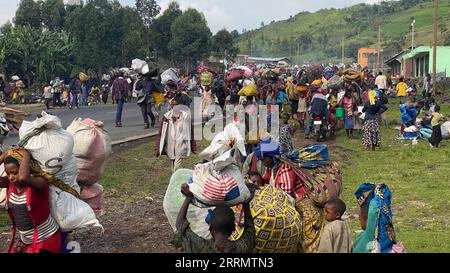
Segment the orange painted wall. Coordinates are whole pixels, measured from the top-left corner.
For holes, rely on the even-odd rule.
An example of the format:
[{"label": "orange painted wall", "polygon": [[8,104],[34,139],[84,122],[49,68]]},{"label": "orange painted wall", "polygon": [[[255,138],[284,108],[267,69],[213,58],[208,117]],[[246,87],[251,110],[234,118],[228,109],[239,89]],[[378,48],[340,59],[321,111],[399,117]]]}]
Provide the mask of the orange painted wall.
[{"label": "orange painted wall", "polygon": [[364,67],[368,66],[369,62],[367,57],[364,57],[364,54],[368,54],[375,53],[376,51],[376,49],[372,48],[359,48],[358,53],[358,64],[359,64],[363,67]]}]

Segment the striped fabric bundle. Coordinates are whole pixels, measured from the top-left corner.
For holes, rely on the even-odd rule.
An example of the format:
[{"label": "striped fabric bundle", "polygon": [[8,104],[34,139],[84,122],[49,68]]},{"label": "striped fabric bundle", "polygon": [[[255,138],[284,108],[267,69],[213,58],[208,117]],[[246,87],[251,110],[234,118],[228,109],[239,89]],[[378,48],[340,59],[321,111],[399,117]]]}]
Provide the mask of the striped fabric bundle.
[{"label": "striped fabric bundle", "polygon": [[194,204],[200,207],[223,206],[234,206],[241,203],[251,197],[251,195],[249,190],[245,184],[243,176],[239,169],[239,167],[233,164],[228,166],[220,171],[215,170],[213,163],[207,163],[205,164],[200,164],[196,165],[192,179],[190,182],[190,189],[196,198],[196,202]]}]

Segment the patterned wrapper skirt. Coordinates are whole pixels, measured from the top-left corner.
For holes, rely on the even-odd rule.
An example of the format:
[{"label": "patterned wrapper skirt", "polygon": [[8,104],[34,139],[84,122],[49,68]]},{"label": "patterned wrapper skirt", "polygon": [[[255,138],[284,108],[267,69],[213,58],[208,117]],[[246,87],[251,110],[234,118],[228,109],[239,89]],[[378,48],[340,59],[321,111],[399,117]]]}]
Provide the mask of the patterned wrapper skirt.
[{"label": "patterned wrapper skirt", "polygon": [[377,120],[367,120],[366,122],[365,120],[362,130],[363,130],[362,141],[363,145],[367,147],[374,146],[378,147],[381,146],[381,140],[380,129],[379,124]]}]

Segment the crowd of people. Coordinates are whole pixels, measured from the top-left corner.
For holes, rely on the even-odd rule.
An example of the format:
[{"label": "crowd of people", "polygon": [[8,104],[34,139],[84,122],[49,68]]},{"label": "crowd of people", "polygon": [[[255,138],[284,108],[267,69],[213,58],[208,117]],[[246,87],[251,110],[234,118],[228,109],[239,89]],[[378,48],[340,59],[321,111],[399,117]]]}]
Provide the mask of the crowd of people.
[{"label": "crowd of people", "polygon": [[[215,115],[210,106],[219,105],[226,115],[227,106],[245,106],[245,153],[239,151],[236,156],[239,169],[248,180],[248,187],[254,196],[260,194],[262,189],[272,188],[278,190],[289,200],[302,222],[297,252],[337,253],[404,252],[403,246],[396,241],[391,210],[391,192],[386,184],[363,184],[356,190],[355,195],[360,207],[359,217],[362,231],[354,242],[348,225],[343,217],[346,212],[346,204],[337,197],[318,205],[309,198],[310,189],[291,164],[286,163],[285,156],[295,152],[292,138],[301,128],[305,138],[310,138],[316,124],[319,117],[330,136],[342,125],[348,138],[355,138],[355,130],[361,130],[362,143],[367,150],[374,150],[381,145],[381,125],[387,125],[385,115],[390,97],[399,97],[403,134],[416,123],[421,111],[426,111],[432,130],[430,145],[438,148],[442,138],[440,125],[446,120],[430,93],[431,83],[428,75],[424,81],[424,98],[418,101],[414,86],[410,86],[401,76],[391,82],[381,71],[376,77],[370,70],[353,67],[328,65],[270,69],[263,67],[234,68],[223,75],[205,67],[191,75],[168,79],[159,76],[131,74],[121,71],[113,79],[87,80],[76,77],[67,84],[59,78],[42,85],[42,93],[47,108],[58,107],[78,108],[83,105],[106,104],[110,99],[117,107],[115,122],[116,127],[122,127],[122,113],[125,102],[137,103],[141,111],[146,129],[161,124],[156,145],[156,156],[166,155],[172,162],[172,169],[174,173],[180,168],[182,160],[196,152],[190,108],[177,108],[178,104],[190,107],[195,95],[201,96],[201,112],[205,121],[212,119]],[[13,222],[20,234],[21,252],[57,252],[62,239],[57,227],[50,215],[48,205],[39,206],[48,202],[46,175],[31,174],[30,157],[26,150],[18,149],[3,154],[0,160],[4,165],[7,176],[0,178],[0,188],[8,188],[7,208]],[[187,213],[194,198],[189,185],[185,184],[180,188],[186,199],[180,210],[176,225],[178,242],[188,252],[246,252],[253,252],[256,246],[255,223],[251,215],[252,203],[250,198],[243,203],[244,233],[238,240],[233,241],[229,239],[235,228],[235,213],[230,207],[216,207],[210,215],[210,232],[213,239],[209,240],[200,237],[190,229]],[[257,115],[257,106],[265,105],[268,113],[267,128],[277,119],[281,118],[279,134],[275,135],[269,130],[254,141],[249,138],[248,118]],[[0,91],[4,98],[20,99],[23,94],[23,85],[16,76],[13,93],[5,93],[5,81],[0,77]],[[27,213],[29,195],[35,196],[39,212]]]},{"label": "crowd of people", "polygon": [[[389,98],[400,97],[399,107],[403,125],[401,131],[417,121],[421,109],[433,118],[429,121],[433,127],[433,136],[430,141],[434,148],[443,137],[439,137],[440,126],[445,119],[439,112],[441,108],[435,104],[430,92],[430,85],[426,85],[423,97],[417,102],[418,96],[412,90],[417,87],[408,85],[402,76],[388,84],[382,72],[375,75],[364,69],[360,69],[361,75],[357,79],[347,80],[345,70],[358,68],[322,66],[322,71],[305,83],[301,75],[308,73],[309,67],[297,67],[271,78],[263,69],[254,69],[252,76],[243,76],[238,79],[230,78],[231,73],[217,77],[210,85],[200,86],[202,101],[202,113],[208,104],[216,104],[224,108],[228,105],[239,106],[266,105],[270,114],[274,111],[273,106],[279,106],[281,119],[279,135],[275,136],[268,132],[264,135],[258,135],[259,140],[255,142],[246,139],[246,157],[239,153],[237,159],[241,172],[248,180],[248,188],[256,189],[255,196],[269,187],[280,190],[291,200],[302,221],[302,229],[297,252],[340,253],[389,253],[405,252],[404,246],[395,239],[391,207],[391,192],[386,184],[363,184],[356,190],[355,195],[360,207],[359,218],[362,231],[354,242],[347,222],[343,220],[347,205],[340,198],[333,198],[320,206],[311,201],[308,195],[310,189],[292,166],[281,159],[295,151],[292,138],[299,128],[303,128],[306,139],[311,132],[315,115],[323,116],[331,127],[338,127],[339,122],[345,130],[348,138],[354,138],[354,130],[361,130],[362,145],[369,151],[381,146],[381,125],[387,126],[386,112]],[[245,219],[244,223],[245,231],[239,240],[229,240],[236,223],[233,209],[225,207],[217,207],[211,214],[210,230],[213,240],[207,240],[199,236],[189,228],[190,224],[186,217],[189,205],[195,197],[189,189],[191,185],[183,184],[181,191],[187,198],[178,215],[176,236],[178,245],[188,252],[202,253],[221,252],[254,252],[257,243],[253,221],[248,208],[256,205],[249,200],[243,203]],[[170,131],[182,127],[175,124],[191,119],[172,109],[168,111],[171,115],[164,121],[169,125],[160,132],[156,148],[158,156],[166,153],[173,162],[173,173],[177,171],[181,161],[195,151],[195,141],[187,141],[170,145],[172,135],[175,139],[184,134],[191,135],[193,131],[189,125],[180,130]],[[256,85],[257,93],[243,95],[242,90],[248,85]],[[342,108],[341,122],[337,121],[338,108]],[[171,101],[172,106],[179,105],[180,101],[175,97]],[[246,107],[246,118],[252,115],[251,107]],[[344,80],[336,85],[336,76]],[[268,124],[274,117],[269,115]],[[180,119],[172,119],[173,114]]]}]

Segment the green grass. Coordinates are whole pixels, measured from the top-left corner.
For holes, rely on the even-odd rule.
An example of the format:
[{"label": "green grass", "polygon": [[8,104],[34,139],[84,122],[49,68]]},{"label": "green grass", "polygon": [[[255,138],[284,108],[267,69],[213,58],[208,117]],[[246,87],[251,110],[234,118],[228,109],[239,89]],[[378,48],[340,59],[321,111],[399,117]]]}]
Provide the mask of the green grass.
[{"label": "green grass", "polygon": [[[450,243],[450,212],[446,209],[450,204],[450,166],[449,162],[450,154],[450,145],[449,141],[443,141],[441,149],[431,149],[426,141],[419,141],[418,145],[412,147],[412,141],[400,141],[395,139],[399,132],[391,129],[382,129],[382,148],[376,152],[364,151],[360,139],[347,140],[343,131],[339,133],[336,145],[345,148],[348,160],[343,165],[344,192],[341,198],[346,202],[350,212],[357,215],[358,207],[356,200],[353,194],[359,185],[364,182],[376,183],[383,182],[389,186],[393,194],[392,200],[395,226],[397,230],[397,239],[404,243],[409,252],[448,252]],[[387,116],[389,120],[400,120],[397,99],[389,104],[390,109]],[[349,220],[353,231],[360,229],[357,217]],[[444,114],[450,114],[450,106],[445,104],[442,108]]]}]

